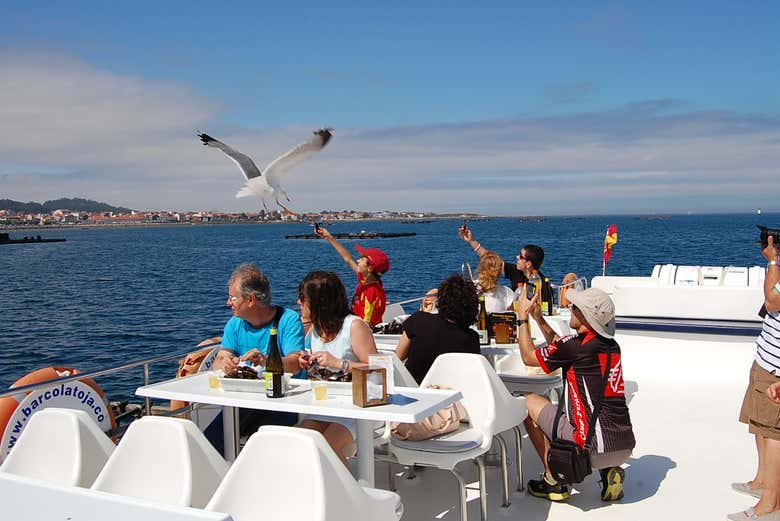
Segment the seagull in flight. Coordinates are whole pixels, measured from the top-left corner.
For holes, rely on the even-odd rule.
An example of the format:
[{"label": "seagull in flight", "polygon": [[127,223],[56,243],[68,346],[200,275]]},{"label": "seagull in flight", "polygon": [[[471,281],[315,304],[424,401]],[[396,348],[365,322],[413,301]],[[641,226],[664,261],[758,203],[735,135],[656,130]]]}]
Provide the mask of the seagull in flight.
[{"label": "seagull in flight", "polygon": [[264,209],[268,211],[266,199],[273,197],[278,205],[287,215],[296,215],[278,201],[281,194],[289,203],[291,198],[281,187],[281,181],[284,175],[292,168],[325,147],[332,137],[332,128],[324,128],[313,132],[313,137],[297,146],[275,159],[262,171],[258,168],[251,158],[207,134],[198,131],[197,134],[203,144],[221,150],[237,164],[247,179],[246,183],[235,196],[238,197],[258,196],[262,199]]}]

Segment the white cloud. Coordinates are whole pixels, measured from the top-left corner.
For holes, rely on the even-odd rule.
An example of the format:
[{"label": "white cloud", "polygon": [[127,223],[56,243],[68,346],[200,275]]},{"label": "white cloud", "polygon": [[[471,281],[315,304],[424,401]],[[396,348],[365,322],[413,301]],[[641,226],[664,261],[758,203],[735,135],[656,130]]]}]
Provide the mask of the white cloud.
[{"label": "white cloud", "polygon": [[[524,117],[503,120],[365,130],[360,128],[338,129],[330,146],[288,176],[283,183],[293,199],[292,209],[413,209],[441,211],[477,211],[500,214],[526,214],[703,211],[775,208],[780,158],[780,121],[776,115],[737,114],[728,112],[686,112],[686,105],[672,99],[640,103],[606,112],[540,118]],[[260,167],[307,136],[313,128],[295,127],[247,131],[215,124],[224,104],[187,86],[106,72],[67,56],[0,49],[0,197],[27,201],[79,196],[135,208],[255,210],[260,201],[233,198],[243,179],[233,163],[217,151],[200,146],[193,132],[199,127],[252,156]]]}]

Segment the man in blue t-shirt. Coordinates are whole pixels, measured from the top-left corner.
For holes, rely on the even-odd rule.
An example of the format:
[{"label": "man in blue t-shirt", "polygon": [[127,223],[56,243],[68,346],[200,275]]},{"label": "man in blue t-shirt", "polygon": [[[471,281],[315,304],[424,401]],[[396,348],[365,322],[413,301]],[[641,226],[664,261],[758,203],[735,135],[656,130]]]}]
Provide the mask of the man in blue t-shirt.
[{"label": "man in blue t-shirt", "polygon": [[[260,268],[253,264],[242,264],[236,268],[229,280],[227,304],[231,309],[234,315],[225,326],[222,339],[222,352],[214,368],[222,368],[225,374],[229,375],[235,372],[239,362],[247,361],[256,366],[264,366],[269,347],[270,330],[273,324],[277,308],[271,302],[271,288],[268,280]],[[279,321],[277,338],[284,364],[285,372],[297,373],[301,370],[298,361],[299,354],[304,347],[304,331],[300,317],[295,311],[284,309]],[[270,424],[291,426],[297,423],[297,414],[269,411],[240,409],[239,413],[240,431],[241,435],[252,435],[261,425]],[[204,432],[220,452],[223,444],[221,415]]]},{"label": "man in blue t-shirt", "polygon": [[[225,326],[222,339],[223,351],[226,351],[222,368],[226,374],[232,374],[240,361],[248,361],[255,365],[264,365],[268,350],[270,331],[277,309],[271,302],[271,287],[262,270],[252,264],[241,264],[232,274],[228,284],[228,294],[227,303],[234,315]],[[304,332],[300,317],[295,311],[284,309],[279,324],[277,337],[286,372],[297,373],[300,369],[297,358],[304,345]]]}]

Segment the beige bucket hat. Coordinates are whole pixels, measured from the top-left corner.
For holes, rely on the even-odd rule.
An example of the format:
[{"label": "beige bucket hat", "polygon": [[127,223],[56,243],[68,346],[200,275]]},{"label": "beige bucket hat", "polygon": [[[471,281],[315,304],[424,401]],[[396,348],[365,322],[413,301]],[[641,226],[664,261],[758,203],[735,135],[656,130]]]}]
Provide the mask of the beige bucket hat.
[{"label": "beige bucket hat", "polygon": [[569,291],[566,295],[573,305],[577,307],[593,330],[600,335],[607,338],[613,338],[616,330],[615,317],[615,307],[610,297],[602,290],[595,288],[590,288],[583,291]]}]

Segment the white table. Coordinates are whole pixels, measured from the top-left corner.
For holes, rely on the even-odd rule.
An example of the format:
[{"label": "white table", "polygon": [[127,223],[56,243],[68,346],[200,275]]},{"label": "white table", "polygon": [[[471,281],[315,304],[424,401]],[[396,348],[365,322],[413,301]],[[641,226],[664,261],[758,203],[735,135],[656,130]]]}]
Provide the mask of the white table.
[{"label": "white table", "polygon": [[179,507],[82,488],[54,485],[38,480],[0,472],[0,504],[3,519],[13,520],[60,521],[103,521],[107,519],[114,521],[232,521],[231,516],[225,513],[207,511],[186,507]]},{"label": "white table", "polygon": [[[408,423],[417,422],[462,398],[460,391],[396,387],[395,394],[414,399],[412,403],[401,405],[393,404],[363,408],[353,405],[351,396],[329,396],[327,400],[315,401],[310,390],[302,390],[277,399],[268,398],[262,393],[240,392],[208,389],[208,378],[211,373],[201,373],[187,377],[171,380],[138,388],[135,394],[145,397],[220,405],[225,408],[223,417],[226,428],[225,439],[226,459],[234,460],[237,452],[237,444],[229,448],[228,437],[235,440],[236,426],[236,408],[256,409],[357,419],[358,478],[363,479],[372,487],[374,486],[374,442],[373,421],[392,421]],[[303,388],[307,387],[308,382],[303,380]]]},{"label": "white table", "polygon": [[[520,355],[518,342],[501,344],[496,343],[495,339],[491,338],[490,344],[481,347],[481,353],[487,357],[505,355]],[[392,341],[395,339],[387,337],[395,337],[399,335],[374,335],[377,349],[379,351],[390,351],[394,352],[397,346],[397,341]],[[547,344],[544,338],[540,336],[533,339],[536,349]]]}]

